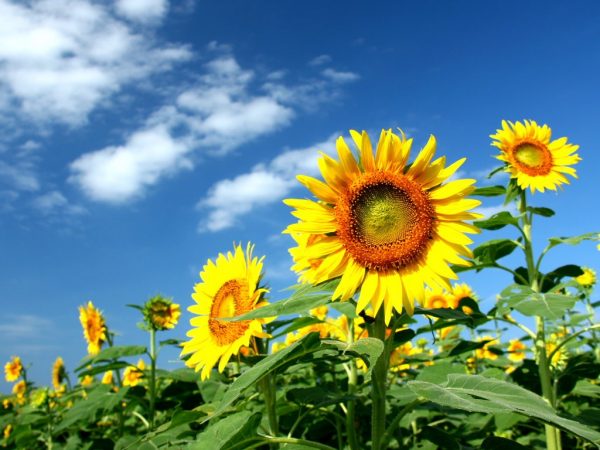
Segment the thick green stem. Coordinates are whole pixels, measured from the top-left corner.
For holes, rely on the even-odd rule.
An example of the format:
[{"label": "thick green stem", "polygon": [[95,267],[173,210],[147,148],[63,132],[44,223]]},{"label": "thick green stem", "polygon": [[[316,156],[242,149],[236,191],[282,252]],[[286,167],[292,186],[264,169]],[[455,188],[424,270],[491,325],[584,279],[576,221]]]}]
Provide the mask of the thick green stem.
[{"label": "thick green stem", "polygon": [[372,407],[372,428],[371,432],[372,444],[372,450],[383,450],[382,445],[386,429],[386,387],[389,356],[385,341],[386,327],[383,307],[381,307],[376,317],[373,329],[375,338],[381,340],[384,344],[384,350],[382,354],[378,359],[373,369],[372,376],[372,387],[371,391]]},{"label": "thick green stem", "polygon": [[323,450],[335,450],[334,448],[328,445],[316,442],[303,439],[294,438],[286,437],[282,437],[260,436],[263,440],[262,442],[251,445],[245,448],[248,450],[256,448],[260,446],[264,445],[265,442],[273,444],[283,443],[284,444],[294,444],[318,449]]},{"label": "thick green stem", "polygon": [[[535,342],[536,352],[538,360],[538,366],[543,396],[553,408],[556,406],[555,401],[549,362],[547,353],[545,335],[545,325],[543,317],[537,316],[536,321],[537,330]],[[522,226],[524,241],[524,251],[527,264],[529,281],[531,288],[534,292],[539,292],[540,288],[538,281],[538,267],[535,263],[532,242],[532,215],[527,210],[526,193],[523,189],[521,193],[519,208],[521,214]],[[548,450],[561,450],[560,437],[560,431],[551,425],[546,424],[545,427],[547,447]]]},{"label": "thick green stem", "polygon": [[[356,432],[355,417],[356,403],[354,399],[350,399],[347,404],[346,425],[346,429],[348,444],[351,450],[359,450],[359,446]],[[353,360],[348,363],[349,367],[348,376],[348,393],[351,398],[355,394],[357,385],[357,371],[356,364]],[[354,319],[348,319],[348,332],[347,341],[349,345],[352,345],[354,338]]]},{"label": "thick green stem", "polygon": [[150,394],[150,431],[154,430],[155,414],[156,386],[156,361],[157,357],[156,346],[156,331],[153,327],[150,330],[150,365],[151,363],[150,372],[149,388]]}]

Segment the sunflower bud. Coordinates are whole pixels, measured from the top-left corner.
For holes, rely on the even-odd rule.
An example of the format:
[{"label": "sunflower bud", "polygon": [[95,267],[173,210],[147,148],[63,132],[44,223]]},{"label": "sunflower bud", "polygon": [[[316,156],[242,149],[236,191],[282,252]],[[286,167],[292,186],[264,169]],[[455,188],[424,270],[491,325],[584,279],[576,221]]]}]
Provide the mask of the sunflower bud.
[{"label": "sunflower bud", "polygon": [[181,314],[180,305],[172,302],[173,300],[157,295],[146,302],[143,309],[143,313],[145,322],[148,327],[155,330],[164,330],[174,328],[178,321]]}]

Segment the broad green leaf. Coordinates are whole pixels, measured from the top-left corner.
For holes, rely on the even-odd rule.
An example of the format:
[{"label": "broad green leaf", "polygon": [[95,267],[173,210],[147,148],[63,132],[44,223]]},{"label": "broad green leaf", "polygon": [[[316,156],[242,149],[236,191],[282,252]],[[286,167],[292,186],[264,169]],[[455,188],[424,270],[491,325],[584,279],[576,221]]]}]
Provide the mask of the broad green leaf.
[{"label": "broad green leaf", "polygon": [[272,339],[275,339],[279,337],[287,334],[314,324],[323,323],[322,321],[315,317],[309,316],[311,317],[299,317],[289,322],[288,326],[282,330],[272,335]]},{"label": "broad green leaf", "polygon": [[579,380],[576,384],[574,389],[571,392],[572,394],[600,399],[600,386],[595,384],[590,383],[588,380]]},{"label": "broad green leaf", "polygon": [[599,241],[600,239],[600,233],[596,232],[592,232],[590,233],[586,233],[581,235],[570,237],[553,237],[549,239],[550,245],[555,246],[561,244],[576,245],[586,240]]},{"label": "broad green leaf", "polygon": [[551,217],[555,215],[555,213],[552,209],[544,207],[533,207],[529,206],[528,208],[527,206],[527,210],[535,214],[545,217]]},{"label": "broad green leaf", "polygon": [[464,374],[466,369],[464,365],[455,364],[448,362],[437,362],[433,365],[424,367],[417,376],[416,380],[438,384],[443,384],[447,379],[449,374]]},{"label": "broad green leaf", "polygon": [[352,319],[357,317],[356,310],[356,304],[352,301],[340,301],[338,302],[334,302],[330,304],[330,307],[336,310],[347,317]]},{"label": "broad green leaf", "polygon": [[318,333],[311,333],[288,347],[268,356],[243,373],[229,386],[216,410],[210,417],[206,418],[203,422],[207,421],[222,414],[233,402],[239,398],[243,391],[252,386],[255,386],[258,381],[267,374],[272,372],[292,361],[303,356],[314,352],[320,348],[320,341]]},{"label": "broad green leaf", "polygon": [[453,349],[449,352],[449,356],[454,356],[479,349],[483,347],[488,343],[493,340],[472,341],[460,340],[458,344],[452,348]]},{"label": "broad green leaf", "polygon": [[80,364],[76,371],[80,370],[88,365],[96,362],[117,359],[123,357],[135,356],[147,353],[147,348],[144,346],[133,345],[129,346],[114,346],[103,349],[97,355],[85,357]]},{"label": "broad green leaf", "polygon": [[596,444],[600,444],[600,433],[578,422],[558,416],[544,399],[517,385],[500,380],[474,375],[462,375],[450,374],[445,384],[441,385],[419,381],[409,381],[408,386],[416,393],[436,403],[453,408],[463,409],[468,411],[493,413],[498,412],[515,412],[561,428]]},{"label": "broad green leaf", "polygon": [[301,285],[289,298],[271,303],[270,304],[238,316],[231,318],[222,319],[222,320],[233,321],[273,317],[291,314],[305,313],[314,308],[328,304],[331,302],[332,293],[339,282],[339,278],[315,286],[309,285]]},{"label": "broad green leaf", "polygon": [[472,224],[480,228],[488,230],[497,230],[502,228],[507,225],[511,225],[518,226],[518,219],[513,216],[510,212],[506,211],[502,211],[493,215],[485,220],[474,221]]},{"label": "broad green leaf", "polygon": [[497,185],[493,186],[489,186],[477,188],[469,195],[475,196],[490,197],[504,195],[506,191],[505,187],[501,185]]},{"label": "broad green leaf", "polygon": [[491,264],[495,264],[497,260],[502,258],[512,253],[517,246],[515,241],[508,239],[498,239],[496,240],[491,240],[483,243],[473,250],[474,258],[477,264],[482,265]]},{"label": "broad green leaf", "polygon": [[384,349],[384,345],[381,340],[374,338],[367,337],[358,340],[349,345],[345,342],[334,340],[326,340],[323,342],[345,353],[355,354],[363,359],[368,366],[368,370],[365,376],[365,381],[369,380],[373,368]]},{"label": "broad green leaf", "polygon": [[503,310],[507,307],[514,309],[527,316],[538,316],[550,319],[558,319],[564,316],[565,312],[573,307],[577,301],[576,297],[567,295],[548,293],[539,293],[534,291],[528,286],[514,284],[508,287],[501,292],[501,298],[499,301],[499,310]]},{"label": "broad green leaf", "polygon": [[261,414],[248,411],[243,411],[223,418],[213,423],[203,432],[196,438],[195,442],[188,447],[191,450],[223,450],[231,448],[234,445],[254,435],[261,419]]}]

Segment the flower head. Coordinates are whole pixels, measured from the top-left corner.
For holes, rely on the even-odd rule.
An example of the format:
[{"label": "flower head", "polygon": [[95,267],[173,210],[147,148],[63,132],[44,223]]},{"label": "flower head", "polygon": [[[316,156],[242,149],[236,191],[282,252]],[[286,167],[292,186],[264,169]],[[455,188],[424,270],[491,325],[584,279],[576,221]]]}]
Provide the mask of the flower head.
[{"label": "flower head", "polygon": [[7,424],[4,429],[3,431],[3,435],[4,439],[8,439],[10,436],[12,432],[12,424]]},{"label": "flower head", "polygon": [[527,121],[523,123],[502,121],[502,129],[497,130],[496,134],[490,136],[493,140],[492,145],[500,149],[502,153],[496,158],[506,163],[505,171],[510,173],[511,178],[515,178],[519,186],[523,189],[529,188],[533,194],[536,190],[542,192],[546,189],[556,190],[557,186],[570,183],[566,176],[567,175],[577,178],[575,169],[571,166],[580,161],[580,157],[575,153],[580,146],[567,143],[566,137],[551,141],[551,129],[546,125],[539,126],[535,121]]},{"label": "flower head", "polygon": [[525,352],[527,348],[525,344],[518,339],[510,340],[507,350],[509,359],[516,362],[521,361],[525,359]]},{"label": "flower head", "polygon": [[53,365],[52,374],[52,384],[55,390],[60,391],[64,388],[63,382],[66,377],[66,372],[63,359],[58,356]]},{"label": "flower head", "polygon": [[25,381],[21,380],[16,383],[15,384],[12,389],[12,393],[17,396],[17,402],[21,404],[24,402],[25,396],[27,389],[27,385]]},{"label": "flower head", "polygon": [[494,346],[499,343],[498,339],[488,336],[484,336],[480,338],[479,337],[478,341],[488,341],[480,348],[475,350],[475,354],[477,359],[487,359],[494,360],[498,358],[498,355],[494,352],[490,350],[490,346]]},{"label": "flower head", "polygon": [[11,382],[17,380],[21,375],[23,370],[23,366],[20,357],[16,356],[13,356],[10,361],[6,363],[4,368],[5,372],[5,377],[6,381]]},{"label": "flower head", "polygon": [[202,281],[195,285],[192,297],[196,303],[187,309],[196,315],[190,322],[193,328],[186,334],[191,339],[183,344],[182,355],[191,354],[186,364],[197,371],[201,370],[201,379],[208,378],[213,367],[218,363],[218,370],[222,372],[232,355],[238,354],[242,346],[249,346],[253,336],[260,337],[268,336],[263,332],[262,325],[267,319],[257,319],[234,321],[225,320],[253,310],[266,304],[263,297],[267,290],[258,286],[262,276],[263,258],[252,257],[253,246],[248,244],[245,253],[240,245],[234,246],[234,253],[220,254],[215,261],[209,260],[200,274]]},{"label": "flower head", "polygon": [[124,370],[123,377],[123,386],[136,386],[140,381],[143,376],[143,373],[146,367],[144,361],[140,358],[136,366],[129,366]]},{"label": "flower head", "polygon": [[103,374],[101,381],[102,384],[112,385],[113,383],[113,371],[111,370],[112,371],[108,371]]},{"label": "flower head", "polygon": [[180,305],[175,303],[170,299],[157,295],[149,300],[144,306],[143,313],[147,324],[155,330],[164,330],[174,328],[178,321],[181,314]]},{"label": "flower head", "polygon": [[296,241],[299,246],[290,250],[301,280],[316,283],[339,277],[340,282],[333,295],[334,299],[347,300],[360,290],[357,307],[358,313],[371,305],[374,315],[383,307],[386,323],[390,322],[393,311],[413,313],[415,300],[423,302],[426,286],[450,289],[449,280],[457,277],[448,264],[467,264],[461,257],[472,257],[471,251],[466,246],[472,242],[465,234],[479,232],[477,228],[465,222],[480,216],[469,211],[481,203],[477,200],[464,198],[474,190],[472,178],[447,182],[466,159],[446,167],[444,157],[433,160],[437,140],[432,136],[412,164],[408,164],[412,140],[383,130],[374,155],[368,134],[350,131],[360,155],[357,160],[341,136],[336,142],[339,161],[322,153],[318,163],[325,182],[306,176],[297,177],[316,197],[317,201],[302,199],[289,199],[284,202],[296,210],[291,213],[300,220],[286,229]]},{"label": "flower head", "polygon": [[575,278],[580,285],[584,287],[591,287],[595,284],[597,279],[596,277],[596,273],[593,269],[586,267],[582,267],[583,274]]},{"label": "flower head", "polygon": [[80,306],[79,309],[80,314],[79,316],[81,324],[83,328],[84,336],[88,345],[88,353],[93,356],[99,352],[101,347],[106,340],[106,329],[105,320],[102,314],[98,309],[94,307],[93,303],[90,300],[86,306]]}]

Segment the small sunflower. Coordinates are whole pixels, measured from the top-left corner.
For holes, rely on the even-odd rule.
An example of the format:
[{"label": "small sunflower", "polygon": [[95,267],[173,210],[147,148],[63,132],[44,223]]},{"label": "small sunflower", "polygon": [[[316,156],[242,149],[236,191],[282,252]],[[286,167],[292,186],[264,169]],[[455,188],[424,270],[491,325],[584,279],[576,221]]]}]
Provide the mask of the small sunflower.
[{"label": "small sunflower", "polygon": [[173,302],[169,299],[159,295],[150,299],[144,306],[143,314],[148,325],[156,330],[164,330],[174,328],[178,321],[181,314],[180,305]]},{"label": "small sunflower", "polygon": [[12,432],[12,424],[7,424],[9,425],[6,425],[3,431],[3,435],[4,439],[8,439],[10,436]]},{"label": "small sunflower", "polygon": [[202,370],[201,376],[203,380],[208,378],[213,367],[219,362],[218,371],[223,371],[231,356],[237,354],[242,346],[249,346],[252,337],[266,337],[262,327],[267,319],[257,319],[237,321],[227,321],[219,319],[235,317],[267,304],[262,299],[267,290],[258,286],[261,279],[264,258],[252,257],[253,247],[249,242],[245,253],[240,245],[234,246],[234,253],[219,254],[215,262],[209,259],[200,275],[202,282],[195,285],[192,297],[196,303],[187,309],[198,316],[189,320],[193,328],[186,335],[192,339],[183,344],[182,355],[191,354],[186,363],[189,367],[194,367],[196,371]]},{"label": "small sunflower", "polygon": [[499,340],[489,336],[484,336],[476,340],[481,341],[489,341],[484,344],[483,347],[475,350],[475,354],[477,359],[485,359],[494,360],[498,358],[497,354],[489,349],[490,346],[494,346],[499,344]]},{"label": "small sunflower", "polygon": [[[452,290],[450,294],[451,298],[451,303],[453,308],[458,308],[461,300],[468,298],[476,301],[477,297],[472,289],[468,284],[464,283],[460,284],[457,283],[453,285]],[[470,314],[474,311],[466,305],[462,309],[466,314]]]},{"label": "small sunflower", "polygon": [[79,309],[80,314],[79,316],[81,324],[83,328],[84,336],[88,345],[88,354],[93,355],[99,353],[101,347],[106,340],[106,329],[105,320],[102,314],[98,309],[94,307],[93,303],[90,300],[86,306],[80,306]]},{"label": "small sunflower", "polygon": [[95,380],[93,376],[89,375],[84,375],[80,380],[81,387],[82,386],[88,386],[92,385]]},{"label": "small sunflower", "polygon": [[129,366],[124,370],[123,375],[123,386],[136,386],[140,381],[143,376],[143,373],[146,367],[144,362],[141,358],[135,366]]},{"label": "small sunflower", "polygon": [[464,158],[445,168],[445,157],[433,160],[437,140],[432,136],[412,164],[408,164],[412,140],[385,130],[381,133],[375,154],[367,133],[350,132],[359,151],[358,161],[342,137],[336,141],[339,161],[322,153],[318,163],[325,182],[306,176],[297,177],[316,197],[317,201],[302,199],[289,199],[284,202],[296,210],[291,213],[300,220],[286,229],[296,240],[299,246],[290,250],[302,281],[318,283],[341,276],[340,282],[333,295],[334,299],[347,300],[360,290],[357,312],[363,311],[370,303],[376,315],[382,305],[388,324],[394,310],[413,313],[415,300],[422,302],[426,286],[450,289],[449,280],[457,277],[448,264],[467,264],[461,257],[473,256],[467,246],[472,242],[465,233],[478,233],[478,228],[464,222],[481,216],[469,211],[481,203],[477,200],[464,198],[474,190],[472,178],[446,182],[464,162]]},{"label": "small sunflower", "polygon": [[423,303],[423,307],[427,309],[448,308],[453,307],[452,299],[450,295],[444,290],[438,287],[437,288],[431,289],[426,290]]},{"label": "small sunflower", "polygon": [[52,384],[55,390],[59,391],[63,389],[63,382],[66,377],[66,372],[63,359],[58,356],[53,365],[52,374]]},{"label": "small sunflower", "polygon": [[597,279],[596,277],[596,273],[593,269],[586,267],[582,267],[583,274],[576,277],[575,279],[581,286],[586,287],[591,287],[595,284]]},{"label": "small sunflower", "polygon": [[16,395],[18,404],[22,404],[24,402],[25,396],[27,389],[27,385],[25,381],[24,380],[20,380],[13,386],[12,391],[13,394]]},{"label": "small sunflower", "polygon": [[513,361],[517,362],[525,359],[525,352],[527,348],[525,344],[517,339],[513,339],[515,340],[511,340],[508,346],[507,351],[509,353],[508,358]]},{"label": "small sunflower", "polygon": [[101,381],[102,384],[112,385],[114,381],[113,372],[114,371],[108,371],[103,374]]},{"label": "small sunflower", "polygon": [[10,361],[6,363],[4,368],[5,372],[5,378],[7,382],[16,381],[21,375],[23,370],[23,366],[20,357],[16,356],[13,356]]},{"label": "small sunflower", "polygon": [[572,166],[582,159],[575,153],[580,146],[567,143],[566,136],[551,142],[551,129],[546,125],[539,126],[535,121],[527,121],[523,123],[502,121],[502,129],[497,130],[496,134],[490,136],[493,140],[492,145],[500,149],[502,153],[496,158],[506,163],[506,172],[510,173],[511,178],[516,178],[517,184],[523,189],[529,188],[533,194],[536,190],[542,192],[546,189],[554,190],[562,184],[569,184],[566,174],[577,179],[576,171]]}]

